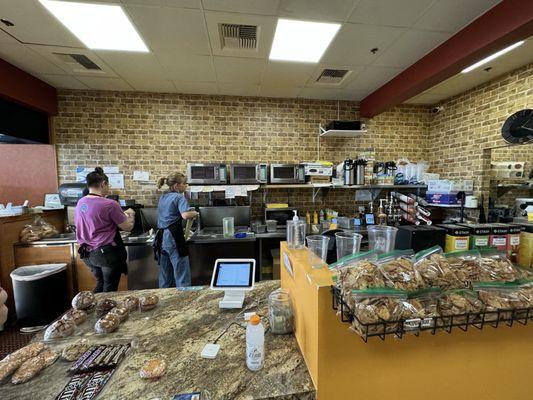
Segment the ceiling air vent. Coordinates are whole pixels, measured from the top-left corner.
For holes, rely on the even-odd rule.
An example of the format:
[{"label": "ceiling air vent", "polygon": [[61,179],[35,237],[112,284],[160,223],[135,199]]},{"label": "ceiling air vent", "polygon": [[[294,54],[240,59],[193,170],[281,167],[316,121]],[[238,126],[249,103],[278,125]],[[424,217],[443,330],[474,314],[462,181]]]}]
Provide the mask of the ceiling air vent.
[{"label": "ceiling air vent", "polygon": [[317,83],[326,84],[331,84],[336,85],[340,84],[350,71],[349,70],[333,69],[324,69],[316,80]]},{"label": "ceiling air vent", "polygon": [[74,70],[79,70],[81,65],[82,68],[83,66],[83,70],[101,71],[101,68],[86,56],[82,54],[57,53],[53,54],[63,62],[68,65]]},{"label": "ceiling air vent", "polygon": [[257,33],[258,27],[253,25],[225,24],[219,24],[222,49],[232,49],[255,50],[257,49]]}]

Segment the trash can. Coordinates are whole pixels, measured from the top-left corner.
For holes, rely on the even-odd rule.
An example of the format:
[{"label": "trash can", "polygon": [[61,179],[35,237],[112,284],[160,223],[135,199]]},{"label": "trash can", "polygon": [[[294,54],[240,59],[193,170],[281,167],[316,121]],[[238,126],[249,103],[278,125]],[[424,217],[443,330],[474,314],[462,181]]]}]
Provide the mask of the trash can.
[{"label": "trash can", "polygon": [[15,305],[18,322],[22,328],[47,325],[68,309],[69,305],[67,289],[67,272],[66,268],[67,264],[41,264],[43,265],[26,266],[20,267],[11,272]]}]

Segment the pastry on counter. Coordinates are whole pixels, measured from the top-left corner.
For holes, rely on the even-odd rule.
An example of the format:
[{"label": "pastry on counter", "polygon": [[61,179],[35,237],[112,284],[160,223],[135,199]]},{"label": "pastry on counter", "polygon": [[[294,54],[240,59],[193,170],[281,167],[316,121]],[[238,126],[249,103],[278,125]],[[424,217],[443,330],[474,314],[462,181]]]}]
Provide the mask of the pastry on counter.
[{"label": "pastry on counter", "polygon": [[71,303],[73,308],[83,310],[89,313],[93,311],[96,304],[96,300],[94,294],[88,290],[80,292],[73,298]]},{"label": "pastry on counter", "polygon": [[99,318],[105,315],[110,311],[117,306],[117,302],[111,299],[105,299],[97,303],[96,310],[96,314]]},{"label": "pastry on counter", "polygon": [[50,340],[68,337],[74,333],[75,327],[76,325],[73,319],[63,318],[65,319],[58,320],[48,326],[44,334],[44,340]]},{"label": "pastry on counter", "polygon": [[110,333],[116,330],[119,326],[120,322],[119,318],[115,315],[108,313],[97,321],[95,325],[95,332],[99,334],[105,334]]},{"label": "pastry on counter", "polygon": [[152,359],[145,362],[142,367],[139,373],[140,377],[145,379],[149,379],[160,378],[165,374],[166,370],[166,362],[161,359]]},{"label": "pastry on counter", "polygon": [[147,296],[142,296],[140,299],[140,307],[141,311],[147,311],[152,309],[156,307],[159,301],[159,300],[158,296],[154,295],[145,295]]},{"label": "pastry on counter", "polygon": [[33,378],[36,375],[43,369],[46,367],[45,357],[38,355],[25,361],[17,370],[13,375],[11,381],[14,384],[18,384],[26,382]]},{"label": "pastry on counter", "polygon": [[74,343],[67,345],[63,350],[61,355],[64,360],[69,361],[74,361],[78,359],[82,355],[91,347],[86,341],[81,340]]},{"label": "pastry on counter", "polygon": [[75,309],[75,308],[70,310],[64,315],[63,315],[62,319],[69,319],[73,320],[76,325],[79,325],[86,321],[88,316],[86,312],[80,309]]},{"label": "pastry on counter", "polygon": [[114,315],[118,317],[120,322],[121,323],[128,318],[129,312],[128,308],[124,307],[117,306],[110,310],[108,314],[110,314]]},{"label": "pastry on counter", "polygon": [[42,342],[35,342],[37,343],[32,343],[8,355],[0,361],[0,381],[10,375],[22,365],[26,361],[31,358],[36,356],[47,347]]},{"label": "pastry on counter", "polygon": [[131,312],[137,310],[139,307],[139,298],[134,296],[128,296],[121,301],[121,306],[126,308]]}]

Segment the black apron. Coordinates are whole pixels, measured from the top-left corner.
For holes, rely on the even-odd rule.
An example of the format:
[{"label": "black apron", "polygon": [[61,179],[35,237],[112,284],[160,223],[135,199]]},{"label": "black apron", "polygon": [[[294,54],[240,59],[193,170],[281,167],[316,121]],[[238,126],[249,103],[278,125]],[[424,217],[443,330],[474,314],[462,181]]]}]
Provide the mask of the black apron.
[{"label": "black apron", "polygon": [[154,257],[157,262],[159,262],[161,252],[162,248],[163,236],[165,230],[168,229],[175,241],[178,252],[180,257],[188,256],[189,252],[188,245],[185,239],[184,235],[183,224],[182,226],[183,219],[180,214],[177,220],[166,228],[159,228],[155,236],[153,244],[154,252]]}]

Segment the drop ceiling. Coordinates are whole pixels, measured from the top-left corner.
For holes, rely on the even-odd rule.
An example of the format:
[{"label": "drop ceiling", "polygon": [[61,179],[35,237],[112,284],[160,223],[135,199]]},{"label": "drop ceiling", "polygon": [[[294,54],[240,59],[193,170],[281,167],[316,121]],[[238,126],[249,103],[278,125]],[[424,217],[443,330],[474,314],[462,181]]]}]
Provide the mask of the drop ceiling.
[{"label": "drop ceiling", "polygon": [[[121,4],[150,49],[149,53],[89,50],[36,0],[1,0],[0,17],[10,20],[16,26],[10,27],[0,24],[0,57],[35,76],[58,88],[238,95],[246,96],[289,97],[348,100],[361,100],[495,5],[497,0],[208,0],[109,0],[92,2]],[[278,17],[341,23],[341,28],[318,64],[267,60]],[[257,50],[221,49],[219,23],[254,25],[259,26]],[[54,53],[84,54],[100,67],[101,71],[93,72],[74,69],[63,63]],[[339,85],[326,85],[315,82],[324,68],[351,70]],[[437,87],[409,101],[415,103],[434,103],[437,95],[451,93],[452,89]],[[522,50],[528,48],[531,55],[531,41]],[[370,50],[377,47],[375,55]]]}]

